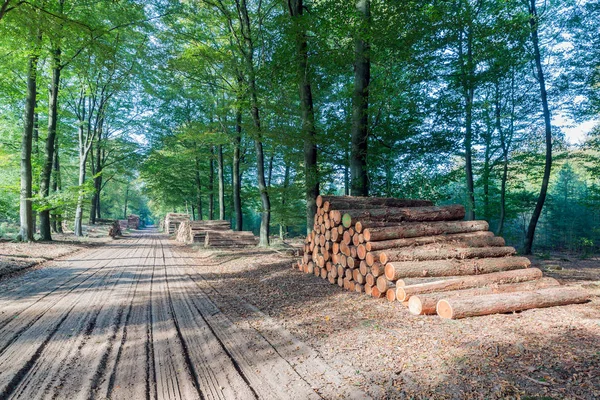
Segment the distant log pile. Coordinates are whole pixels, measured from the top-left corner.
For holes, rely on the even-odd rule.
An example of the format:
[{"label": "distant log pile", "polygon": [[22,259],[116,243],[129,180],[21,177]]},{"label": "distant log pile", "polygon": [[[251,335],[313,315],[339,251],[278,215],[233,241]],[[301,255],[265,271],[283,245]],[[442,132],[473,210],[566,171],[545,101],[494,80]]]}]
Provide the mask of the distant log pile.
[{"label": "distant log pile", "polygon": [[414,315],[437,314],[443,318],[453,319],[584,302],[590,298],[584,289],[561,287],[555,279],[542,277],[540,269],[531,268],[528,258],[515,256],[515,249],[507,246],[502,238],[493,235],[485,221],[463,221],[465,210],[461,205],[434,206],[432,202],[423,200],[337,196],[318,196],[312,233],[306,237],[303,257],[294,267],[352,291],[391,301],[400,301]]},{"label": "distant log pile", "polygon": [[181,222],[177,231],[177,235],[176,240],[186,244],[197,243],[202,243],[206,247],[238,247],[255,246],[257,243],[257,239],[251,231],[234,231],[230,229],[230,223],[225,220],[212,220],[188,221]]},{"label": "distant log pile", "polygon": [[207,231],[229,231],[231,227],[229,221],[223,220],[201,220],[199,221],[184,221],[179,225],[176,240],[181,242],[190,244],[195,242],[200,243],[204,243],[206,238]]},{"label": "distant log pile", "polygon": [[135,229],[135,230],[139,229],[140,225],[140,217],[132,214],[133,215],[129,215],[127,219],[127,228],[130,229]]},{"label": "distant log pile", "polygon": [[124,230],[128,229],[128,220],[118,220],[118,221],[120,228],[121,231],[126,231]]},{"label": "distant log pile", "polygon": [[164,230],[168,235],[173,234],[177,232],[181,223],[185,221],[190,221],[190,217],[189,214],[173,213],[169,213],[165,215]]}]

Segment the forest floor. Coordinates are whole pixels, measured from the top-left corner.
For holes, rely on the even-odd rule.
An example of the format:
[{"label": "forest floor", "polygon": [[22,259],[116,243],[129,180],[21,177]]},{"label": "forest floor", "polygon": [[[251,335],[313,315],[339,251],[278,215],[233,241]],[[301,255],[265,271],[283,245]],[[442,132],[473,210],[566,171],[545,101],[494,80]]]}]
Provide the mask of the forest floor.
[{"label": "forest floor", "polygon": [[77,239],[72,232],[64,233],[52,233],[53,242],[45,242],[39,241],[31,243],[23,242],[18,242],[6,239],[0,240],[0,280],[7,278],[31,268],[41,268],[46,262],[67,256],[82,250],[105,243],[112,239],[108,235],[108,226],[99,226],[89,229],[86,228],[86,236]]},{"label": "forest floor", "polygon": [[402,306],[344,291],[319,278],[290,269],[294,258],[274,250],[242,249],[227,251],[200,250],[173,242],[152,231],[143,231],[64,258],[0,282],[0,398],[191,399],[262,399],[431,398],[435,399],[514,398],[596,399],[600,394],[600,258],[582,260],[560,256],[555,259],[534,260],[534,264],[555,270],[549,273],[570,284],[582,284],[595,295],[591,303],[452,321],[410,315]]}]

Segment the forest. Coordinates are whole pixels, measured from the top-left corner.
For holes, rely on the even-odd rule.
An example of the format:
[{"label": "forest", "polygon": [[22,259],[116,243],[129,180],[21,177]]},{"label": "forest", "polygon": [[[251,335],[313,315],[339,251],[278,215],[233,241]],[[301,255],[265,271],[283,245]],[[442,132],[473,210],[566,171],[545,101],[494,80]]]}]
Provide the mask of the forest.
[{"label": "forest", "polygon": [[197,219],[228,219],[236,230],[253,230],[264,247],[275,237],[303,236],[312,225],[317,194],[394,197],[432,200],[436,205],[461,204],[467,208],[467,219],[485,219],[494,232],[525,253],[563,251],[590,254],[600,250],[600,8],[598,0],[472,0],[426,1],[376,0],[148,0],[1,0],[0,5],[0,236],[13,240],[48,242],[57,231],[82,236],[99,220],[124,218],[136,213],[148,224],[155,224],[169,212],[185,212]]}]

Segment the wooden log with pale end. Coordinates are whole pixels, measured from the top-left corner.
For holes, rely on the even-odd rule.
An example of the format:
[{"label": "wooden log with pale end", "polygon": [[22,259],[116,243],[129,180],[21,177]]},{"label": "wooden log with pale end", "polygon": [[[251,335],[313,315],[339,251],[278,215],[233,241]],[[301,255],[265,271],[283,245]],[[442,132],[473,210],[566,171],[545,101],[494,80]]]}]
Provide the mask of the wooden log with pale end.
[{"label": "wooden log with pale end", "polygon": [[528,309],[558,306],[587,302],[590,298],[590,294],[585,289],[578,287],[566,287],[560,286],[556,287],[520,292],[495,294],[447,299],[440,300],[437,305],[437,312],[440,317],[447,319],[459,319],[469,317],[511,312],[528,310]]}]

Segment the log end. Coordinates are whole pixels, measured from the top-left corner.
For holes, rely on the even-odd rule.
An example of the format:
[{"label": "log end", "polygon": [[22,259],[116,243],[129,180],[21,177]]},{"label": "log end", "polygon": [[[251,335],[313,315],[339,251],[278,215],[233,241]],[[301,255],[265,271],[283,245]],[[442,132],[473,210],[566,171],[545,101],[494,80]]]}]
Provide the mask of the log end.
[{"label": "log end", "polygon": [[359,221],[355,223],[355,227],[354,227],[356,232],[359,233],[361,233],[363,229],[362,223]]},{"label": "log end", "polygon": [[386,291],[386,297],[389,302],[394,302],[396,299],[396,293],[395,289],[391,288]]},{"label": "log end", "polygon": [[317,195],[316,201],[316,205],[317,207],[321,207],[323,203],[323,198],[320,194],[318,197]]},{"label": "log end", "polygon": [[365,260],[367,254],[367,250],[364,244],[359,244],[357,247],[357,254],[360,260]]},{"label": "log end", "polygon": [[403,288],[403,287],[396,286],[396,297],[398,301],[402,302],[409,301],[409,296],[408,296]]},{"label": "log end", "polygon": [[395,269],[392,264],[385,264],[384,270],[384,274],[387,279],[391,280],[395,280]]},{"label": "log end", "polygon": [[352,218],[350,214],[346,213],[342,216],[342,226],[345,228],[350,228],[350,227],[352,223]]},{"label": "log end", "polygon": [[446,300],[441,300],[437,302],[436,310],[437,314],[442,318],[447,319],[453,319],[454,314],[452,308],[451,304]]},{"label": "log end", "polygon": [[419,297],[417,296],[412,296],[408,301],[408,309],[411,314],[416,315],[422,315],[423,311],[422,303]]},{"label": "log end", "polygon": [[[369,229],[364,229],[363,233],[364,239],[367,243],[368,242],[371,240],[371,233]],[[362,230],[362,223],[361,225],[360,224]],[[358,222],[357,223],[358,225]]]}]

